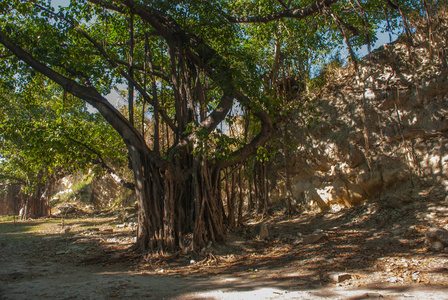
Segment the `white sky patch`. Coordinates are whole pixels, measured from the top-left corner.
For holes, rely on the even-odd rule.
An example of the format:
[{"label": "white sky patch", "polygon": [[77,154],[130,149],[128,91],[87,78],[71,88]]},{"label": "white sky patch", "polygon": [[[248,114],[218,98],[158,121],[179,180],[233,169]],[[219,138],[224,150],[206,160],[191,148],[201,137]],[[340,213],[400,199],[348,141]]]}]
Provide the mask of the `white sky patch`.
[{"label": "white sky patch", "polygon": [[51,3],[51,4],[57,11],[60,6],[62,7],[66,7],[69,6],[70,2],[70,0],[52,0]]}]

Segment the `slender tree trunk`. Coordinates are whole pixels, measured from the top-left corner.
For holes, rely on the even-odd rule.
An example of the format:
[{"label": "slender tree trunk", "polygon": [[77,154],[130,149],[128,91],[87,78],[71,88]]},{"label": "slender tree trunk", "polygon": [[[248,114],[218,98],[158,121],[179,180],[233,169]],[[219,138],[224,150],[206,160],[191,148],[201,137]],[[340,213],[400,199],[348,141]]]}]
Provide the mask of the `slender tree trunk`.
[{"label": "slender tree trunk", "polygon": [[256,212],[259,213],[261,212],[260,199],[261,199],[260,195],[259,176],[259,172],[258,163],[257,160],[254,164],[253,169],[253,175],[254,195],[254,201]]},{"label": "slender tree trunk", "polygon": [[243,195],[243,191],[242,172],[242,168],[241,168],[238,173],[238,182],[239,200],[238,213],[237,224],[238,226],[242,226],[243,224],[243,208],[244,202]]},{"label": "slender tree trunk", "polygon": [[268,164],[265,160],[264,165],[264,197],[263,212],[265,216],[269,214],[269,187],[268,168]]},{"label": "slender tree trunk", "polygon": [[229,174],[228,169],[226,169],[225,172],[225,181],[226,179],[225,187],[227,203],[227,214],[228,224],[230,228],[234,228],[235,226],[235,205],[234,201],[235,197],[234,191],[235,189],[235,185],[234,174]]},{"label": "slender tree trunk", "polygon": [[257,197],[258,203],[258,213],[263,213],[265,210],[265,196],[266,192],[265,187],[266,189],[265,180],[265,176],[264,172],[265,170],[264,166],[264,162],[257,162],[257,183],[258,191],[259,193]]},{"label": "slender tree trunk", "polygon": [[248,194],[249,198],[248,205],[248,211],[253,211],[255,207],[255,202],[254,198],[255,198],[254,194],[254,190],[253,185],[252,185],[254,181],[253,174],[251,175],[253,176],[249,176],[248,185]]},{"label": "slender tree trunk", "polygon": [[236,206],[235,208],[236,192],[236,181],[235,172],[232,172],[231,177],[230,195],[229,202],[229,226],[230,228],[234,228],[235,226],[235,212]]},{"label": "slender tree trunk", "polygon": [[290,179],[289,168],[290,163],[289,158],[288,144],[287,135],[287,125],[286,123],[284,128],[283,135],[283,148],[285,159],[285,166],[286,186],[286,194],[288,206],[288,214],[293,214],[296,210],[293,206],[293,200],[294,202]]}]

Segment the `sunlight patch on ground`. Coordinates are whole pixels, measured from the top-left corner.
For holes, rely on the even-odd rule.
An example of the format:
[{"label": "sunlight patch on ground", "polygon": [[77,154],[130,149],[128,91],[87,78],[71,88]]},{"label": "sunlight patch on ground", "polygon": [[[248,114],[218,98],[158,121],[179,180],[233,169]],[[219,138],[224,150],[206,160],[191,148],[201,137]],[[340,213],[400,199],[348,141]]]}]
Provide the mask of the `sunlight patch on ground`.
[{"label": "sunlight patch on ground", "polygon": [[261,288],[257,289],[249,291],[236,291],[220,290],[203,293],[197,294],[196,293],[195,298],[199,296],[208,299],[224,299],[228,300],[239,299],[280,299],[307,299],[301,297],[311,294],[306,291],[298,291],[290,292],[275,288]]}]

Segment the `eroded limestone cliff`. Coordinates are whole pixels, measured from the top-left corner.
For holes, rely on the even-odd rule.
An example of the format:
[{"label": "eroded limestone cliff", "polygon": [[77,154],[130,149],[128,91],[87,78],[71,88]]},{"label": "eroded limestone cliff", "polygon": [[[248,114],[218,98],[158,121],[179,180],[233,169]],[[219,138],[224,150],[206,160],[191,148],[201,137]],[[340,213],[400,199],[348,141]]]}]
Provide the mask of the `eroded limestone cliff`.
[{"label": "eroded limestone cliff", "polygon": [[[289,125],[289,137],[296,146],[290,153],[288,171],[291,175],[292,192],[297,201],[319,198],[330,204],[337,203],[349,206],[371,199],[383,199],[394,198],[393,203],[411,201],[414,194],[430,187],[444,194],[448,191],[448,72],[447,64],[448,14],[442,12],[429,26],[423,22],[417,26],[411,41],[405,36],[390,44],[386,44],[362,59],[357,74],[352,66],[334,69],[325,86],[317,93],[310,95],[317,110],[319,122],[307,129],[299,118]],[[284,180],[279,176],[272,175],[271,198],[285,198],[286,190]],[[283,157],[278,155],[272,174],[284,172],[285,166]]]}]

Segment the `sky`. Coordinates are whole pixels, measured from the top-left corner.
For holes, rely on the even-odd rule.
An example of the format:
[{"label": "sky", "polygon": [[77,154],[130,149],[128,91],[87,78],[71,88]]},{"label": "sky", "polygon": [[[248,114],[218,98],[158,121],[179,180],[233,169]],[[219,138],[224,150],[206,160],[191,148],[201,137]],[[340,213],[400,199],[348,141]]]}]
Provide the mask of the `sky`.
[{"label": "sky", "polygon": [[68,6],[70,2],[70,0],[52,0],[51,2],[54,7],[56,8],[60,6]]}]

